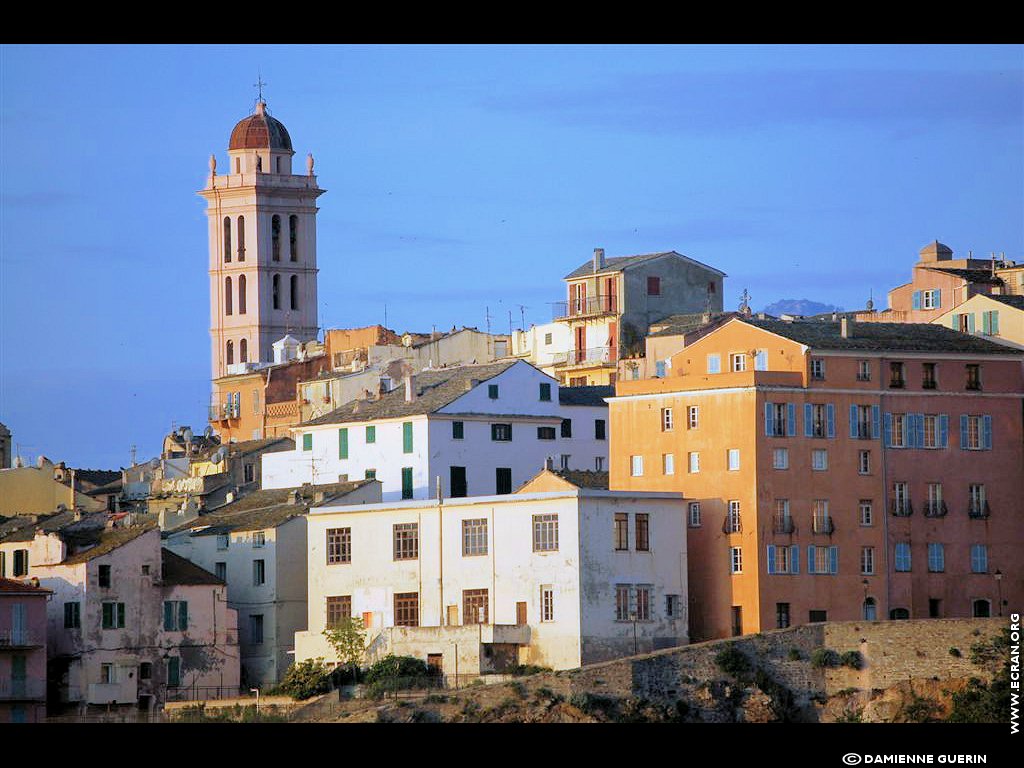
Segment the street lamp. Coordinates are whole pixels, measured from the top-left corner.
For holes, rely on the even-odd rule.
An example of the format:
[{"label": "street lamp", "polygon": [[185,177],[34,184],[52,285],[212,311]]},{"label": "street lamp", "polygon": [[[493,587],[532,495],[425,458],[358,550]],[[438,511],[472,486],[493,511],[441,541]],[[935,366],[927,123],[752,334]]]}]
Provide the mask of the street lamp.
[{"label": "street lamp", "polygon": [[258,719],[259,715],[260,697],[260,690],[257,688],[251,688],[250,691],[256,694],[256,714]]},{"label": "street lamp", "polygon": [[634,646],[634,656],[638,654],[637,626],[637,611],[631,611],[629,615],[630,620],[633,626]]},{"label": "street lamp", "polygon": [[994,576],[997,587],[998,609],[998,614],[1001,618],[1003,614],[1003,603],[1001,595],[1001,583],[1003,574],[1000,569],[996,569]]}]

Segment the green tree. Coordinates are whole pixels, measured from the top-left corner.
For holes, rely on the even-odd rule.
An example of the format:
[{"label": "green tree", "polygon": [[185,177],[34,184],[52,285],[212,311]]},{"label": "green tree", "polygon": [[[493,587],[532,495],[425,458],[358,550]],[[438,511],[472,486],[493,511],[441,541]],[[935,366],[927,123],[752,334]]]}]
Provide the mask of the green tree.
[{"label": "green tree", "polygon": [[366,644],[365,631],[362,620],[358,618],[346,618],[337,626],[324,630],[323,634],[335,652],[339,662],[354,673],[359,668],[364,656]]}]

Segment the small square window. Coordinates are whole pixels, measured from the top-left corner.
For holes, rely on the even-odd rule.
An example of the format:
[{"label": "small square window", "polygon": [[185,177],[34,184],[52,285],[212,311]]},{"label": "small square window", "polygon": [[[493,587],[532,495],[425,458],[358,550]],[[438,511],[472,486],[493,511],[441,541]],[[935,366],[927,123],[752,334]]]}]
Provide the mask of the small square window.
[{"label": "small square window", "polygon": [[464,421],[452,421],[452,439],[460,440],[464,438]]},{"label": "small square window", "polygon": [[647,296],[660,296],[660,277],[656,276],[648,276],[647,281]]},{"label": "small square window", "polygon": [[493,384],[488,386],[488,397],[491,399],[499,399],[499,385]]},{"label": "small square window", "polygon": [[546,382],[539,384],[539,401],[551,401],[551,384]]},{"label": "small square window", "polygon": [[738,471],[740,468],[740,453],[739,449],[728,449],[727,455],[728,463],[728,471]]},{"label": "small square window", "polygon": [[101,587],[105,587],[109,588],[111,585],[111,565],[98,565],[98,585]]},{"label": "small square window", "polygon": [[824,471],[828,469],[828,453],[826,449],[816,449],[812,451],[812,469],[818,471]]},{"label": "small square window", "polygon": [[643,475],[643,456],[631,456],[630,458],[631,476],[637,477]]},{"label": "small square window", "polygon": [[773,469],[785,470],[789,468],[788,453],[788,448],[777,448],[773,450]]}]

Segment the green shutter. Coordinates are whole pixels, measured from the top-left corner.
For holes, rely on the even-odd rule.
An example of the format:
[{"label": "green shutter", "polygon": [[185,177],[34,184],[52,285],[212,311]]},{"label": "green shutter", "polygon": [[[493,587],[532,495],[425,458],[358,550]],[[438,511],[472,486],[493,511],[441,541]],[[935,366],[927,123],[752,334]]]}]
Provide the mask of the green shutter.
[{"label": "green shutter", "polygon": [[365,429],[365,443],[370,444],[375,443],[375,426],[367,426]]},{"label": "green shutter", "polygon": [[125,628],[125,603],[117,603],[117,628]]},{"label": "green shutter", "polygon": [[180,686],[180,658],[176,657],[172,657],[168,659],[168,666],[167,685],[171,687],[176,687]]},{"label": "green shutter", "polygon": [[413,425],[410,421],[403,423],[403,453],[413,453]]},{"label": "green shutter", "polygon": [[180,631],[187,631],[188,623],[188,608],[187,601],[180,601],[178,604],[178,627]]},{"label": "green shutter", "polygon": [[302,447],[303,451],[312,451],[312,440],[313,436],[312,433],[305,433],[302,437]]},{"label": "green shutter", "polygon": [[413,499],[413,468],[409,467],[404,467],[402,470],[402,499]]},{"label": "green shutter", "polygon": [[348,459],[348,428],[339,428],[339,459]]},{"label": "green shutter", "polygon": [[164,631],[174,631],[174,604],[170,601],[164,601]]}]

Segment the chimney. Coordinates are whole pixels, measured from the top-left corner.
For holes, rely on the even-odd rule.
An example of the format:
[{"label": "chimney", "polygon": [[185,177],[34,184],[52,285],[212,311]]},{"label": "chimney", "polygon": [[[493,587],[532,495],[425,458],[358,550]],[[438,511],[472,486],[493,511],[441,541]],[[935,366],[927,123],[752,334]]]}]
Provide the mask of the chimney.
[{"label": "chimney", "polygon": [[404,377],[405,397],[405,401],[409,403],[413,402],[416,397],[414,386],[415,382],[415,377],[410,373],[406,373]]},{"label": "chimney", "polygon": [[481,383],[479,379],[471,378],[466,384],[466,391],[469,391],[473,389]]},{"label": "chimney", "polygon": [[547,457],[545,460],[545,469],[549,471],[553,471],[554,467],[554,461],[553,457]]},{"label": "chimney", "polygon": [[593,268],[594,274],[605,268],[605,259],[604,255],[605,253],[603,248],[594,248]]},{"label": "chimney", "polygon": [[321,490],[317,490],[314,494],[313,500],[315,504],[319,505],[323,502],[326,496],[325,491]]},{"label": "chimney", "polygon": [[300,495],[298,489],[294,489],[289,492],[288,499],[288,503],[294,505],[298,504],[300,500]]},{"label": "chimney", "polygon": [[840,322],[840,330],[842,338],[851,338],[853,335],[853,321],[849,318],[843,317]]}]

